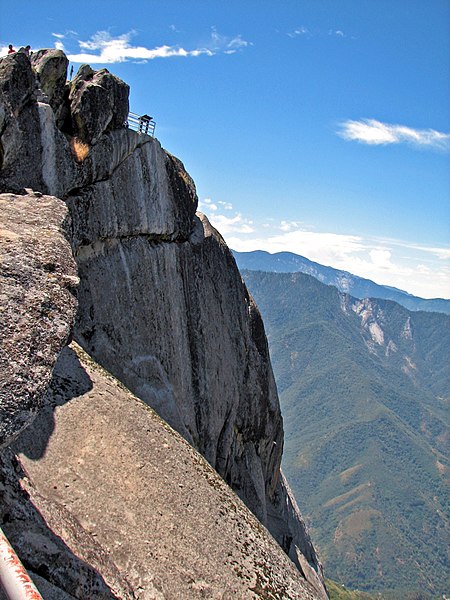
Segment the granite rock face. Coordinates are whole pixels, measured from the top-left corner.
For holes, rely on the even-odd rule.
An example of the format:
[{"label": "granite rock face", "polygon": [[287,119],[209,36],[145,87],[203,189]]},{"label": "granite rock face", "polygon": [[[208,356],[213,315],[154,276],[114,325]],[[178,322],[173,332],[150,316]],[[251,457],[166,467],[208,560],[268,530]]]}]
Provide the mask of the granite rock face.
[{"label": "granite rock face", "polygon": [[[280,543],[316,591],[317,597],[326,598],[318,559],[280,469],[283,441],[283,425],[261,317],[241,278],[228,247],[202,214],[196,214],[197,198],[194,184],[180,161],[163,150],[157,140],[123,128],[128,108],[128,86],[104,70],[96,72],[84,64],[55,112],[50,102],[51,90],[56,89],[54,69],[47,85],[43,67],[35,80],[30,63],[12,55],[0,61],[0,74],[9,70],[24,84],[20,94],[0,80],[0,113],[6,116],[1,142],[4,151],[0,180],[4,190],[33,186],[38,191],[59,196],[66,202],[72,218],[71,241],[80,279],[75,338],[91,356],[157,412],[204,456]],[[73,150],[75,137],[86,144],[87,152],[81,157]],[[62,107],[70,111],[70,118],[60,119]],[[28,155],[28,169],[20,166]]]},{"label": "granite rock face", "polygon": [[[92,535],[81,526],[77,518],[60,503],[48,497],[48,480],[41,494],[23,468],[20,462],[9,448],[0,453],[0,513],[1,527],[45,600],[69,600],[75,598],[82,600],[88,599],[111,600],[117,598],[128,600],[135,598],[131,586],[121,574],[107,552],[95,539]],[[8,600],[3,595],[0,588],[0,600]],[[39,436],[45,435],[46,431],[39,431]]]},{"label": "granite rock face", "polygon": [[5,191],[18,192],[26,186],[42,192],[48,192],[44,187],[42,177],[42,165],[41,126],[38,105],[35,97],[36,83],[29,58],[23,53],[17,52],[0,60],[0,193]]},{"label": "granite rock face", "polygon": [[[48,534],[33,518],[31,527],[17,519],[5,526],[7,533],[22,550],[33,573],[48,566],[47,581],[78,598],[131,597],[146,599],[255,598],[276,598],[317,600],[317,595],[264,528],[203,458],[159,417],[89,358],[75,343],[62,352],[55,369],[46,404],[34,423],[12,446],[18,457],[18,483],[42,516],[51,523],[53,531],[73,546],[76,540],[79,574],[74,557],[62,546],[46,541],[47,553],[36,566],[36,529],[40,534],[40,541],[48,539]],[[18,500],[16,496],[9,501],[9,513],[14,517]],[[87,570],[86,564],[94,566],[102,578]],[[110,588],[110,596],[106,595],[105,582]]]},{"label": "granite rock face", "polygon": [[72,83],[70,87],[69,99],[73,133],[85,143],[94,144],[105,131],[116,129],[124,126],[129,112],[128,98],[129,92],[129,86],[106,70],[94,71],[87,65],[82,65]]},{"label": "granite rock face", "polygon": [[70,87],[66,83],[67,69],[69,62],[66,56],[61,50],[51,49],[44,49],[36,52],[31,57],[31,65],[37,77],[37,81],[44,94],[48,97],[48,101],[55,114],[55,118],[59,125],[63,126],[65,119],[69,112],[66,103],[66,98]]},{"label": "granite rock face", "polygon": [[0,446],[5,445],[27,425],[32,421],[50,381],[52,369],[61,349],[66,345],[73,326],[77,306],[74,293],[78,280],[76,266],[71,254],[70,245],[67,239],[70,222],[67,206],[59,199],[47,196],[0,194],[0,212],[2,216],[2,227],[0,231],[0,270],[2,318],[0,333],[0,363],[2,375],[0,394]]}]

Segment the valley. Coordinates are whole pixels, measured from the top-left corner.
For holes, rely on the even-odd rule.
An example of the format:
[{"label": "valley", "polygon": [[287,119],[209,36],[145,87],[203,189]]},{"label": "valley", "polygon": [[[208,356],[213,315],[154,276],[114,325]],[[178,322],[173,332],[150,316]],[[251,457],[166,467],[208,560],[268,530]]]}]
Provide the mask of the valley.
[{"label": "valley", "polygon": [[446,591],[446,552],[448,517],[445,508],[449,472],[448,443],[448,377],[447,354],[450,330],[448,317],[437,313],[411,312],[393,302],[384,300],[358,300],[301,273],[288,274],[244,271],[243,276],[263,315],[284,418],[285,434],[284,468],[307,521],[329,577],[349,587],[367,591],[388,593],[386,597],[403,598],[420,591],[425,599]]}]

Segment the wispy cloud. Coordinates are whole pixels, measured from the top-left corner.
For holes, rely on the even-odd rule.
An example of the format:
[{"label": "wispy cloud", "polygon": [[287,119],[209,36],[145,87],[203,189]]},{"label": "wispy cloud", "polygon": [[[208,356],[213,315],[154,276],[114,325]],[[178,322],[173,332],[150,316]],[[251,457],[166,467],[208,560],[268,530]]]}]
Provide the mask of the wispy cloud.
[{"label": "wispy cloud", "polygon": [[442,261],[450,261],[450,247],[444,247],[428,246],[398,241],[399,240],[392,240],[391,244],[399,246],[399,247],[414,250],[425,253],[430,254],[434,256],[438,259]]},{"label": "wispy cloud", "polygon": [[[79,52],[68,53],[69,60],[75,63],[108,64],[132,61],[144,62],[160,58],[212,56],[219,53],[234,54],[251,44],[238,35],[233,37],[225,36],[217,32],[216,28],[212,28],[209,41],[204,46],[187,49],[179,45],[163,45],[152,48],[132,44],[132,40],[137,34],[136,30],[114,37],[107,31],[98,31],[87,40],[77,40]],[[64,41],[68,36],[73,43],[74,36],[58,33],[51,34],[56,38],[55,47],[64,49]]]},{"label": "wispy cloud", "polygon": [[303,223],[298,221],[290,221],[282,220],[279,225],[279,229],[284,232],[289,232],[293,230],[296,230],[303,226]]},{"label": "wispy cloud", "polygon": [[341,123],[337,133],[339,136],[348,141],[356,141],[370,145],[382,145],[406,143],[411,144],[417,147],[441,150],[442,151],[450,151],[450,134],[444,133],[431,129],[416,129],[403,125],[384,123],[374,119],[364,119],[360,120],[348,120]]},{"label": "wispy cloud", "polygon": [[293,38],[300,36],[311,36],[312,34],[310,30],[304,26],[301,26],[286,34],[290,37]]},{"label": "wispy cloud", "polygon": [[[327,35],[324,31],[317,29],[312,29],[305,26],[300,26],[291,31],[286,34],[291,38],[302,37],[310,38],[313,37],[321,37]],[[345,33],[340,29],[329,29],[327,33],[330,36],[341,38],[347,37]]]},{"label": "wispy cloud", "polygon": [[203,200],[199,200],[198,205],[198,210],[205,213],[214,212],[219,210],[224,210],[229,211],[233,210],[233,205],[229,202],[224,201],[220,200],[213,202],[211,198],[204,198]]},{"label": "wispy cloud", "polygon": [[222,235],[241,234],[249,234],[255,231],[252,220],[243,217],[241,213],[235,212],[233,216],[222,214],[218,211],[224,211],[229,212],[233,210],[231,203],[222,201],[213,202],[210,198],[206,198],[198,202],[198,210],[206,214],[209,218],[211,222],[219,231]]},{"label": "wispy cloud", "polygon": [[214,53],[218,52],[222,52],[226,54],[233,54],[253,44],[243,39],[241,35],[237,35],[233,37],[226,36],[219,33],[214,26],[211,30],[211,43],[207,45]]}]

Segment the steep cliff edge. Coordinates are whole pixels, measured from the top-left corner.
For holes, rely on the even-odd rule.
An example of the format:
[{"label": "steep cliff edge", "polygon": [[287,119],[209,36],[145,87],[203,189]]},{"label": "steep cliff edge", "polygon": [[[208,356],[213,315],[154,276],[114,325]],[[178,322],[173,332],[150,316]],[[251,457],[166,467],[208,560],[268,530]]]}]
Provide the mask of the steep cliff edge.
[{"label": "steep cliff edge", "polygon": [[96,73],[84,65],[71,85],[65,82],[66,57],[60,52],[40,52],[33,60],[34,72],[26,56],[18,53],[0,61],[1,188],[6,192],[19,192],[26,187],[64,199],[72,217],[71,241],[80,279],[78,294],[79,305],[75,337],[88,353],[185,437],[211,464],[269,530],[321,596],[325,597],[317,556],[280,470],[283,441],[282,422],[261,318],[240,277],[228,247],[202,214],[195,214],[197,199],[193,182],[178,160],[163,150],[156,139],[130,131],[123,125],[128,111],[128,86],[104,70]]},{"label": "steep cliff edge", "polygon": [[[46,406],[13,446],[25,473],[32,485],[22,478],[23,485],[41,514],[50,521],[54,533],[65,536],[67,513],[83,528],[91,542],[76,543],[78,557],[101,573],[114,595],[123,598],[263,598],[293,598],[313,600],[318,596],[251,513],[202,457],[150,409],[135,397],[73,344],[64,350],[56,366]],[[21,548],[27,549],[27,560],[33,572],[40,569],[34,532],[17,532],[17,524],[7,523],[6,527]],[[71,568],[68,579],[73,578],[74,567],[59,549],[59,570],[66,560]],[[91,592],[75,596],[84,598],[98,597],[94,585],[90,584]],[[66,591],[76,595],[79,588],[77,583]],[[105,549],[110,564],[106,563],[104,554],[94,550]],[[45,489],[45,502],[40,494]],[[62,586],[68,584],[55,580]]]}]

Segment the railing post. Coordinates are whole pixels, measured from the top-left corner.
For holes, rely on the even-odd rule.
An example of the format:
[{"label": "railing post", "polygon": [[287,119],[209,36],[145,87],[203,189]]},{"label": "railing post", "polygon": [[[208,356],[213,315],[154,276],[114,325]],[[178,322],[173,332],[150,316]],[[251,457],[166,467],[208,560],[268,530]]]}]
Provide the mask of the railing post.
[{"label": "railing post", "polygon": [[9,542],[0,527],[0,584],[8,600],[43,600],[43,599]]},{"label": "railing post", "polygon": [[155,128],[155,122],[151,116],[147,115],[138,115],[129,111],[127,121],[125,122],[125,126],[133,130],[147,135],[154,136]]}]

